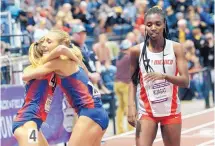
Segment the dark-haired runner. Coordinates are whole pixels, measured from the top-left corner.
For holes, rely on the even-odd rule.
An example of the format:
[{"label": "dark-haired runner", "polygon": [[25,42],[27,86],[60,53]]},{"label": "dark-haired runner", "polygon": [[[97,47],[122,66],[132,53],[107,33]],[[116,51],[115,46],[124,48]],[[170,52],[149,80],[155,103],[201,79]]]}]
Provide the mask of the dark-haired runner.
[{"label": "dark-haired runner", "polygon": [[183,87],[189,87],[189,81],[186,58],[185,60],[182,46],[178,43],[167,39],[167,27],[165,15],[161,8],[155,6],[147,11],[145,15],[146,37],[143,43],[138,44],[130,49],[131,53],[131,62],[130,69],[133,81],[130,86],[130,90],[128,110],[128,119],[129,123],[135,126],[136,116],[135,95],[136,97],[136,85],[140,83],[140,96],[138,100],[139,105],[138,114],[138,120],[136,124],[136,146],[151,146],[156,136],[159,122],[161,126],[161,131],[164,143],[165,146],[180,146],[181,124],[182,123],[181,118],[180,101],[177,94],[178,86]]}]

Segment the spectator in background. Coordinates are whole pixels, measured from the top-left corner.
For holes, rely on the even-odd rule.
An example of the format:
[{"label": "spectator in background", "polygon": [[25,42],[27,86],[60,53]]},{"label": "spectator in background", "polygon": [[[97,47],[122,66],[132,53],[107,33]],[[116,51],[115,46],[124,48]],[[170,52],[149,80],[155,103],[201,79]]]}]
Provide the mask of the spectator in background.
[{"label": "spectator in background", "polygon": [[117,69],[114,86],[114,90],[118,100],[118,105],[116,117],[117,127],[117,134],[120,134],[133,129],[133,127],[126,122],[125,124],[124,122],[125,116],[127,116],[128,110],[128,99],[129,91],[130,75],[128,69],[129,71],[129,66],[128,64],[130,63],[129,56],[129,48],[132,47],[132,43],[128,40],[125,40],[121,43],[120,48],[121,51],[120,51],[116,64]]},{"label": "spectator in background", "polygon": [[27,25],[28,27],[27,19],[26,12],[25,12],[21,10],[19,13],[18,19],[20,23],[21,30],[22,32],[26,31]]},{"label": "spectator in background", "polygon": [[135,4],[134,6],[134,0],[130,0],[125,6],[123,10],[123,14],[125,19],[126,19],[127,22],[131,22],[132,26],[135,22],[136,18],[137,8]]},{"label": "spectator in background", "polygon": [[55,29],[63,30],[64,29],[63,22],[64,21],[59,20],[58,19],[53,27]]},{"label": "spectator in background", "polygon": [[6,1],[8,0],[2,0],[1,3],[1,12],[6,10],[8,5],[7,6],[7,2]]},{"label": "spectator in background", "polygon": [[205,38],[202,42],[202,46],[200,50],[200,53],[203,59],[203,66],[207,66],[213,68],[214,68],[214,37],[212,33],[213,32],[208,31],[207,33],[206,31]]},{"label": "spectator in background", "polygon": [[181,12],[177,12],[176,15],[177,21],[178,21],[185,18],[183,13]]},{"label": "spectator in background", "polygon": [[32,7],[30,7],[26,9],[26,12],[27,16],[26,14],[27,18],[27,25],[32,25],[33,27],[36,23],[34,19],[34,8]]},{"label": "spectator in background", "polygon": [[107,38],[106,34],[100,34],[98,38],[98,42],[93,45],[93,50],[95,53],[95,54],[98,58],[98,59],[102,65],[104,65],[107,69],[111,64],[111,54],[110,50],[106,44],[107,42]]},{"label": "spectator in background", "polygon": [[72,12],[71,11],[72,7],[71,4],[67,3],[64,3],[63,5],[57,13],[56,18],[55,17],[56,21],[62,21],[63,25],[63,27],[67,27],[69,29],[71,27],[73,26],[71,25],[80,24],[81,22],[81,20],[73,18]]},{"label": "spectator in background", "polygon": [[[197,57],[195,53],[196,51],[194,44],[191,40],[187,40],[184,44],[185,53],[185,58],[187,59],[188,63],[188,68],[190,75],[190,87],[191,91],[195,93],[195,97],[198,99],[203,99],[208,100],[209,96],[209,92],[211,88],[210,87],[210,80],[208,80],[209,75],[206,71],[202,72],[199,72],[202,68],[199,61],[200,60],[198,56]],[[179,90],[181,95],[186,95],[186,89],[183,89],[183,88]],[[208,108],[209,108],[209,102],[206,101],[205,103],[206,103],[205,107]],[[184,98],[186,97],[181,97]]]},{"label": "spectator in background", "polygon": [[177,20],[176,15],[174,11],[171,6],[170,6],[166,8],[167,18],[167,23],[169,28],[175,28],[177,25]]},{"label": "spectator in background", "polygon": [[115,18],[114,25],[131,24],[130,23],[130,21],[127,21],[123,15],[122,13],[123,11],[122,7],[119,6],[114,8],[115,12],[116,16],[115,14],[114,20]]},{"label": "spectator in background", "polygon": [[141,25],[140,25],[139,29],[141,36],[140,34],[139,42],[143,42],[145,38],[145,34],[146,30],[145,29],[145,25],[143,24]]},{"label": "spectator in background", "polygon": [[106,34],[102,34],[100,35],[99,36],[99,42],[94,45],[93,46],[93,51],[94,51],[96,56],[98,56],[98,60],[100,61],[101,65],[101,72],[102,78],[104,82],[105,85],[108,89],[113,91],[113,86],[114,78],[116,71],[116,67],[112,65],[111,58],[111,54],[110,50],[107,45],[107,38]]},{"label": "spectator in background", "polygon": [[44,11],[48,20],[50,21],[52,25],[55,23],[54,13],[54,9],[50,6],[47,6]]},{"label": "spectator in background", "polygon": [[10,47],[10,44],[7,43],[3,41],[0,41],[0,52],[2,56],[7,55],[8,52]]},{"label": "spectator in background", "polygon": [[79,7],[79,11],[75,18],[78,19],[79,19],[85,24],[89,24],[90,23],[89,20],[89,16],[87,10],[87,3],[85,1],[81,1],[78,7]]},{"label": "spectator in background", "polygon": [[98,18],[98,23],[95,27],[94,32],[94,36],[98,36],[99,34],[104,33],[106,32],[105,27],[105,23],[106,23],[104,19],[102,18]]},{"label": "spectator in background", "polygon": [[37,25],[34,31],[34,41],[38,41],[40,39],[45,35],[48,33],[48,29],[46,29],[45,25],[46,27],[46,20],[42,20],[38,25],[38,27]]},{"label": "spectator in background", "polygon": [[137,7],[137,12],[136,17],[135,28],[140,28],[138,27],[142,24],[144,24],[144,15],[145,11],[147,8],[147,1],[143,1],[137,0],[135,4]]},{"label": "spectator in background", "polygon": [[110,92],[104,85],[101,79],[100,72],[101,74],[101,65],[99,61],[98,62],[98,57],[95,55],[93,51],[88,49],[87,45],[85,44],[86,36],[86,30],[84,26],[82,25],[74,25],[72,29],[72,43],[80,48],[83,56],[83,61],[87,68],[89,72],[88,75],[90,79],[93,83],[93,84],[98,85],[98,86],[100,90],[101,94],[105,94],[107,93],[109,94]]},{"label": "spectator in background", "polygon": [[134,33],[136,40],[135,41],[136,43],[140,43],[140,39],[142,34],[141,33],[138,29],[134,28],[132,32]]},{"label": "spectator in background", "polygon": [[198,27],[194,27],[192,30],[192,39],[194,43],[196,50],[196,54],[200,56],[201,54],[200,55],[200,50],[202,46],[201,43],[203,39],[204,41],[204,37],[202,33],[200,28]]},{"label": "spectator in background", "polygon": [[107,44],[108,48],[110,49],[111,55],[112,64],[115,65],[116,61],[115,63],[117,56],[118,58],[119,50],[120,52],[119,48],[118,43],[114,41],[108,41]]},{"label": "spectator in background", "polygon": [[190,36],[190,31],[187,27],[187,20],[183,19],[179,20],[177,23],[178,27],[178,31],[177,36],[179,42],[182,43],[186,41],[186,38],[187,40]]},{"label": "spectator in background", "polygon": [[200,16],[197,14],[195,14],[190,20],[191,28],[195,27],[199,27],[202,32],[204,32],[204,30],[206,30],[208,26],[207,25],[205,22],[201,21]]},{"label": "spectator in background", "polygon": [[30,7],[34,7],[35,5],[35,1],[33,0],[20,0],[20,6],[22,10],[26,10]]},{"label": "spectator in background", "polygon": [[112,27],[114,23],[114,18],[115,12],[113,8],[115,5],[116,7],[116,4],[114,0],[108,0],[107,2],[102,4],[99,8],[97,12],[98,13],[97,17],[98,17],[100,21],[101,19],[105,22],[105,27],[106,31],[110,32],[112,29]]},{"label": "spectator in background", "polygon": [[79,5],[77,3],[76,6],[74,9],[75,9],[75,12],[73,16],[76,19],[82,20],[81,21],[86,29],[87,34],[89,35],[93,35],[93,32],[95,25],[91,20],[92,20],[92,18],[91,14],[87,11],[88,3],[85,1],[81,1]]},{"label": "spectator in background", "polygon": [[209,27],[214,27],[214,17],[212,16],[201,7],[203,6],[198,6],[197,9],[198,14],[199,13],[201,20],[205,22],[208,26]]},{"label": "spectator in background", "polygon": [[126,37],[126,39],[130,41],[132,43],[132,47],[133,46],[137,44],[137,37],[133,32],[129,32]]},{"label": "spectator in background", "polygon": [[178,1],[173,0],[169,0],[171,5],[173,6],[173,8],[176,12],[180,12],[185,13],[188,7],[188,6],[192,5],[192,0],[176,0]]},{"label": "spectator in background", "polygon": [[188,40],[184,43],[183,47],[184,45],[185,53],[185,58],[187,59],[188,63],[188,70],[192,72],[192,71],[200,69],[201,67],[199,60],[199,57],[196,56],[196,51],[193,41],[189,40]]}]

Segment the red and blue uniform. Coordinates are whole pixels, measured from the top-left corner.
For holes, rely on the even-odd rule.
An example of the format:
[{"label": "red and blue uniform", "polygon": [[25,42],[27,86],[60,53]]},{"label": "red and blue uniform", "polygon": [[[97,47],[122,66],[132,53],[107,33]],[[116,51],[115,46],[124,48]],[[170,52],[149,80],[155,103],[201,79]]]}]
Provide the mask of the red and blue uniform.
[{"label": "red and blue uniform", "polygon": [[65,77],[61,77],[60,83],[59,84],[62,90],[66,95],[67,99],[69,103],[75,110],[78,114],[80,116],[86,116],[90,118],[100,125],[103,130],[107,128],[108,124],[108,117],[107,113],[103,107],[102,106],[101,95],[97,89],[93,86],[84,70],[82,68],[78,68],[80,69],[75,73],[69,76]]},{"label": "red and blue uniform", "polygon": [[25,86],[25,100],[21,109],[20,108],[13,122],[13,124],[12,129],[14,134],[15,129],[21,126],[25,123],[29,121],[33,121],[37,123],[37,127],[39,131],[41,125],[43,121],[45,121],[50,108],[51,103],[54,91],[56,87],[57,82],[57,78],[55,74],[53,73],[51,73],[44,77],[44,79],[38,80],[34,79],[28,82]]}]

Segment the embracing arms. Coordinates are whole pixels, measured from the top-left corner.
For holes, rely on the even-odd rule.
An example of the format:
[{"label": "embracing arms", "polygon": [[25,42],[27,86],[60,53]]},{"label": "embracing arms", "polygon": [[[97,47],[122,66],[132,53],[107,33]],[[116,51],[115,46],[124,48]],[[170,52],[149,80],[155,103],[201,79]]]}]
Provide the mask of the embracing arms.
[{"label": "embracing arms", "polygon": [[72,44],[72,48],[69,48],[63,45],[59,45],[59,46],[50,52],[47,56],[43,57],[42,62],[43,64],[48,62],[49,61],[54,59],[60,57],[63,59],[65,59],[65,56],[79,64],[85,71],[88,75],[88,71],[82,60],[83,58],[82,54],[79,48],[73,45]]},{"label": "embracing arms", "polygon": [[54,49],[47,55],[43,57],[42,62],[43,64],[49,61],[59,57],[62,55],[66,56],[70,59],[78,63],[80,63],[82,60],[82,56],[80,50],[76,49],[74,49],[74,50],[63,45],[60,45],[58,46]]},{"label": "embracing arms", "polygon": [[27,72],[28,71],[24,72],[24,74],[22,78],[25,82],[26,82],[32,79],[37,79],[42,77],[49,73],[56,71],[60,68],[58,67],[61,66],[63,62],[63,60],[59,59],[53,59],[55,60],[51,60],[51,61],[46,63],[43,65],[39,66],[36,68],[32,70]]}]

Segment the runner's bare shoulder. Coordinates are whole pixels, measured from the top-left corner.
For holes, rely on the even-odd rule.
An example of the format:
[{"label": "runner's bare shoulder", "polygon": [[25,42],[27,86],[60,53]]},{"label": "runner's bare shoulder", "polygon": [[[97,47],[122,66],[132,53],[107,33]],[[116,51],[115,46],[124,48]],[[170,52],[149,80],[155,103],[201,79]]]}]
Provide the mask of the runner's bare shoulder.
[{"label": "runner's bare shoulder", "polygon": [[140,51],[140,44],[139,44],[137,45],[136,45],[132,47],[129,49],[131,57],[132,56],[139,57]]}]

